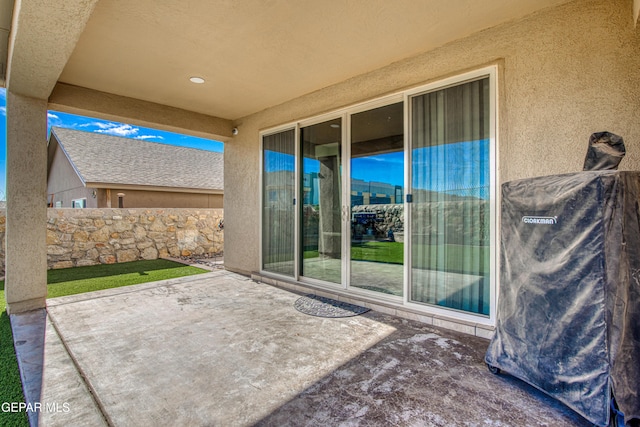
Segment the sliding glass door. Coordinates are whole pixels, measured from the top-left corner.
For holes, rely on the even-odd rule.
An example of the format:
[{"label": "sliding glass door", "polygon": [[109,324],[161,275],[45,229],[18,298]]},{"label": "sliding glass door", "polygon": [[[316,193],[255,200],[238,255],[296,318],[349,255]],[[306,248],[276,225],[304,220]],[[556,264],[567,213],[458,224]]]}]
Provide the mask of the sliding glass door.
[{"label": "sliding glass door", "polygon": [[356,113],[350,116],[350,200],[351,206],[350,225],[350,275],[349,286],[391,295],[402,296],[404,284],[404,116],[403,103],[400,102]]},{"label": "sliding glass door", "polygon": [[490,83],[488,77],[470,82],[410,97],[411,119],[411,166],[413,202],[411,206],[411,269],[410,298],[412,302],[429,304],[488,316],[490,307],[490,234]]},{"label": "sliding glass door", "polygon": [[342,118],[337,118],[332,120],[300,128],[301,152],[301,174],[302,178],[300,182],[302,202],[300,206],[301,229],[300,238],[301,253],[300,266],[300,275],[309,278],[338,284],[342,283],[342,160]]},{"label": "sliding glass door", "polygon": [[284,131],[265,132],[262,136],[262,270],[318,286],[381,300],[434,314],[443,314],[488,324],[494,321],[496,294],[495,273],[496,101],[495,66],[417,88],[381,99],[294,124]]}]

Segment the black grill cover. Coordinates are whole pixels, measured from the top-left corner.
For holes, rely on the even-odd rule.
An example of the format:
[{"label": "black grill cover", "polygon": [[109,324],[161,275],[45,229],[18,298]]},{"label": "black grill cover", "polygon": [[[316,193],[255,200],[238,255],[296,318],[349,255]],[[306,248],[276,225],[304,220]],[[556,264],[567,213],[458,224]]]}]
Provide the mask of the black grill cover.
[{"label": "black grill cover", "polygon": [[501,242],[501,272],[496,331],[486,354],[487,363],[523,380],[562,402],[596,425],[608,426],[610,397],[612,393],[627,422],[640,417],[640,287],[640,172],[591,171],[508,182],[502,185]]},{"label": "black grill cover", "polygon": [[587,171],[606,170],[616,170],[626,152],[623,138],[609,132],[599,132],[591,135],[588,149],[584,164],[583,170]]}]

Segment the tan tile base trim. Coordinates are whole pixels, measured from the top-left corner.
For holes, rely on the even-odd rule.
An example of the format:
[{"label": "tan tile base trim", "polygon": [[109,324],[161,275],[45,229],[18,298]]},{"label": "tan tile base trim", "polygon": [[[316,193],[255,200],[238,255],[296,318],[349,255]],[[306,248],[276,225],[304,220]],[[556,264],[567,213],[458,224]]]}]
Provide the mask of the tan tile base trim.
[{"label": "tan tile base trim", "polygon": [[493,336],[494,327],[438,315],[430,314],[416,311],[396,304],[379,301],[358,295],[350,294],[336,290],[336,291],[329,290],[315,286],[314,285],[267,275],[257,272],[251,273],[251,279],[257,281],[301,294],[310,294],[336,299],[341,301],[366,307],[372,310],[410,320],[416,321],[435,326],[483,338],[489,340]]}]

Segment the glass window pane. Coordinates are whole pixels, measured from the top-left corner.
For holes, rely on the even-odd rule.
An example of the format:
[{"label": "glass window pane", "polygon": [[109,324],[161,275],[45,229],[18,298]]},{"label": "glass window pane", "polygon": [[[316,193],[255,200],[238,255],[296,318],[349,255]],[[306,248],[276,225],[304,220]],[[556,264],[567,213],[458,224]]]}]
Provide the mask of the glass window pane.
[{"label": "glass window pane", "polygon": [[403,296],[404,276],[404,208],[403,204],[404,162],[404,138],[403,103],[397,103],[351,115],[351,271],[350,286],[399,296]]},{"label": "glass window pane", "polygon": [[412,274],[410,299],[415,302],[426,303],[485,315],[489,315],[490,277],[490,188],[490,135],[489,78],[479,80],[432,92],[412,98],[412,147],[412,173],[413,201],[411,205],[412,219]]},{"label": "glass window pane", "polygon": [[263,203],[262,228],[263,270],[294,277],[295,237],[295,207],[294,203],[295,193],[295,130],[290,130],[263,137]]},{"label": "glass window pane", "polygon": [[301,203],[301,275],[308,277],[341,284],[342,207],[341,200],[341,142],[342,129],[341,118],[302,128],[301,129],[302,165],[302,187],[303,203]]}]

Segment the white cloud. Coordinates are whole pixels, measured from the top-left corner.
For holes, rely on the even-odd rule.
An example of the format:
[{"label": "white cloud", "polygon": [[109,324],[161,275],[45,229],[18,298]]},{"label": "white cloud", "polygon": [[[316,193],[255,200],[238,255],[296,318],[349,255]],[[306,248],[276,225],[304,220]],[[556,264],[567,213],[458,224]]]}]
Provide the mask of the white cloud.
[{"label": "white cloud", "polygon": [[4,106],[0,106],[0,115],[6,116],[6,107]]},{"label": "white cloud", "polygon": [[159,140],[165,139],[161,136],[157,135],[138,135],[140,136],[136,136],[135,139],[145,140],[150,139],[161,139]]},{"label": "white cloud", "polygon": [[109,122],[104,123],[100,122],[91,123],[99,128],[95,132],[108,134],[125,137],[129,137],[134,136],[138,133],[139,129],[130,125],[126,124],[121,124]]},{"label": "white cloud", "polygon": [[47,114],[48,119],[58,119],[60,118],[56,115],[49,112]]},{"label": "white cloud", "polygon": [[111,122],[91,122],[89,125],[97,127],[101,129],[107,129],[120,126],[119,124]]}]

